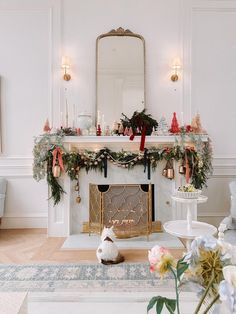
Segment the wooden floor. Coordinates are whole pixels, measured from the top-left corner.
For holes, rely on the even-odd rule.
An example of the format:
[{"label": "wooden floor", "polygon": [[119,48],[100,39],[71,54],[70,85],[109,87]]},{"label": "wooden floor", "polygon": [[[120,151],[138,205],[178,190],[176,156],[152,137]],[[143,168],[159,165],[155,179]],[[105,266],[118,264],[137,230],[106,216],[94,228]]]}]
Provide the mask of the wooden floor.
[{"label": "wooden floor", "polygon": [[[66,238],[47,238],[46,229],[7,229],[5,230],[0,230],[0,263],[7,264],[12,263],[21,264],[44,263],[60,263],[93,262],[97,261],[96,257],[95,250],[76,250],[60,249]],[[147,250],[121,250],[121,252],[125,257],[125,262],[134,262],[147,261]],[[180,249],[172,249],[171,252],[176,258],[180,258],[184,250]]]}]

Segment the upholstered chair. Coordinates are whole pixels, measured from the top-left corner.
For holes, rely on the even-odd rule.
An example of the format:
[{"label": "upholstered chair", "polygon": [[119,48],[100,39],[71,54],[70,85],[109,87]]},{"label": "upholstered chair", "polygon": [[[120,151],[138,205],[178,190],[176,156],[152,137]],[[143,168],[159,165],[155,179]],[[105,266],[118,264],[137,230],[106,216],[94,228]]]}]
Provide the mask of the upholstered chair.
[{"label": "upholstered chair", "polygon": [[219,239],[231,243],[232,245],[236,245],[236,181],[232,181],[234,182],[230,182],[229,187],[231,195],[231,199],[230,214],[228,217],[224,218],[220,225],[218,229],[219,233],[218,234]]}]

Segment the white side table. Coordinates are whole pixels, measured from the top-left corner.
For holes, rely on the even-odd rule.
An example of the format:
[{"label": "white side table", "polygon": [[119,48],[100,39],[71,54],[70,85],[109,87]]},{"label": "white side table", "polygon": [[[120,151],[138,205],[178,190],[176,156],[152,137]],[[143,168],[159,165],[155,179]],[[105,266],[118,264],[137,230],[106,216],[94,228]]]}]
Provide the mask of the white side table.
[{"label": "white side table", "polygon": [[185,205],[187,209],[187,217],[188,228],[191,229],[192,221],[192,210],[196,211],[197,213],[197,204],[203,203],[207,201],[208,197],[201,195],[199,197],[194,199],[182,198],[176,196],[172,196],[172,200],[180,203],[185,204]]},{"label": "white side table", "polygon": [[172,221],[166,222],[163,226],[163,227],[166,232],[179,238],[186,239],[186,247],[189,252],[191,244],[191,243],[194,238],[200,236],[209,235],[213,235],[217,233],[217,228],[214,226],[207,223],[197,221],[193,221],[191,222],[191,226],[189,229],[189,225],[187,221],[188,220],[175,220],[177,221]]},{"label": "white side table", "polygon": [[206,202],[208,198],[205,196],[200,195],[197,199],[193,199],[181,198],[176,196],[172,196],[172,199],[176,202],[178,202],[186,205],[187,211],[187,215],[186,220],[179,220],[169,221],[164,224],[163,227],[166,232],[183,239],[186,239],[186,246],[187,250],[190,250],[190,246],[193,239],[198,236],[213,235],[217,233],[217,228],[207,223],[195,221],[192,220],[192,208],[197,208],[197,204]]}]

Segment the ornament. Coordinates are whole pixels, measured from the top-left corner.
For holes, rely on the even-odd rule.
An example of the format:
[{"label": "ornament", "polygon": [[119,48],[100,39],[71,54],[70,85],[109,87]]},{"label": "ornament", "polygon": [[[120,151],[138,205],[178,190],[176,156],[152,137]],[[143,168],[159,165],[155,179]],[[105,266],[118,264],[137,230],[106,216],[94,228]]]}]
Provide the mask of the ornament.
[{"label": "ornament", "polygon": [[53,157],[53,166],[52,164],[53,170],[53,176],[55,177],[59,177],[61,173],[61,171],[64,171],[63,159],[62,158],[63,151],[58,147],[56,147],[53,151],[52,153]]},{"label": "ornament", "polygon": [[165,167],[162,172],[162,174],[165,178],[167,175],[167,169]]},{"label": "ornament", "polygon": [[176,114],[174,111],[172,120],[171,125],[171,127],[169,131],[172,133],[179,133],[180,131],[179,125],[177,119]]},{"label": "ornament", "polygon": [[116,134],[114,135],[118,134],[118,128],[119,130],[118,122],[116,121],[114,121],[112,128],[112,134]]},{"label": "ornament", "polygon": [[192,132],[193,131],[191,125],[186,125],[186,129],[185,127],[187,133],[190,132]]},{"label": "ornament", "polygon": [[180,165],[179,168],[179,173],[181,174],[185,174],[185,169],[184,165]]},{"label": "ornament", "polygon": [[124,124],[120,123],[118,131],[119,135],[123,135],[124,131],[123,125]]},{"label": "ornament", "polygon": [[81,198],[79,194],[76,198],[76,202],[79,203],[81,202]]},{"label": "ornament", "polygon": [[166,117],[162,117],[159,122],[158,125],[156,133],[157,131],[157,135],[168,135],[169,131],[169,127],[165,118]]},{"label": "ornament", "polygon": [[55,165],[54,167],[53,165],[53,176],[56,178],[60,177],[61,173],[61,170],[59,165]]},{"label": "ornament", "polygon": [[110,128],[108,124],[105,129],[105,136],[110,136],[111,134]]},{"label": "ornament", "polygon": [[169,179],[173,179],[174,177],[174,169],[173,168],[169,168],[168,170],[167,168],[167,172],[166,177]]},{"label": "ornament", "polygon": [[97,129],[96,135],[99,136],[101,136],[101,132],[102,134],[100,124],[98,124]]},{"label": "ornament", "polygon": [[91,126],[89,130],[89,135],[92,136],[96,136],[96,127],[95,126]]},{"label": "ornament", "polygon": [[132,127],[130,127],[128,133],[129,136],[132,136],[133,135],[133,131]]},{"label": "ornament", "polygon": [[174,160],[168,160],[165,167],[162,172],[162,175],[169,179],[173,179],[174,177],[173,161]]},{"label": "ornament", "polygon": [[44,132],[46,133],[50,133],[51,129],[49,124],[49,120],[47,119],[46,119],[43,129]]},{"label": "ornament", "polygon": [[129,128],[127,126],[124,131],[124,135],[127,136],[129,135]]}]

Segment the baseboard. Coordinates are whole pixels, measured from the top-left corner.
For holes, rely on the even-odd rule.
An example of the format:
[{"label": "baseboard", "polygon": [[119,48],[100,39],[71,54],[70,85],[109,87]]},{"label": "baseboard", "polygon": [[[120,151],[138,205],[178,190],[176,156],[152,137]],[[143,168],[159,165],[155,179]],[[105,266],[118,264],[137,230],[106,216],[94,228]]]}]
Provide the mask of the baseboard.
[{"label": "baseboard", "polygon": [[47,217],[2,217],[2,221],[1,224],[0,229],[12,229],[31,228],[47,228],[47,221],[48,221]]}]

